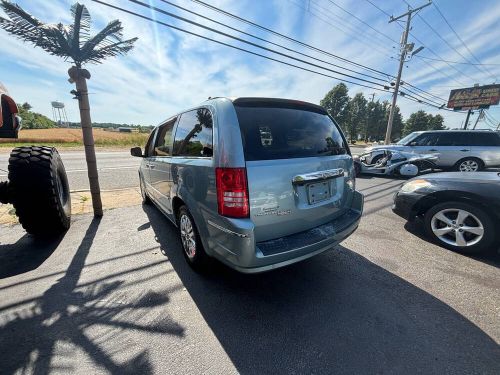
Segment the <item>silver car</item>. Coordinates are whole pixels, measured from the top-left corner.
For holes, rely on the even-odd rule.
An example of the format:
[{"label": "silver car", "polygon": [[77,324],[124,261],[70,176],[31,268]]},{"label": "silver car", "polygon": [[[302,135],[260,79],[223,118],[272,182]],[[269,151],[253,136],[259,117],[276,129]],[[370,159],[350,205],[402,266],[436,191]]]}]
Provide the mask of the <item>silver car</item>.
[{"label": "silver car", "polygon": [[[372,150],[383,149],[390,149],[408,152],[412,152],[423,154],[435,153],[439,157],[434,163],[439,167],[445,169],[451,169],[459,171],[478,171],[490,167],[500,167],[500,133],[495,131],[473,130],[443,130],[441,131],[426,131],[414,132],[405,137],[395,144],[391,145],[372,146],[366,150],[368,152]],[[370,163],[376,163],[382,156],[382,151],[380,155],[373,153],[373,157]]]},{"label": "silver car", "polygon": [[195,268],[206,266],[206,258],[213,257],[241,272],[249,273],[265,271],[287,265],[310,257],[331,248],[350,235],[357,227],[362,214],[363,196],[355,190],[355,179],[352,159],[345,139],[338,126],[322,107],[309,103],[280,99],[258,98],[213,98],[199,106],[173,116],[154,129],[148,141],[144,152],[138,147],[131,149],[132,155],[143,157],[139,172],[141,189],[144,201],[150,200],[178,227],[186,261]]}]

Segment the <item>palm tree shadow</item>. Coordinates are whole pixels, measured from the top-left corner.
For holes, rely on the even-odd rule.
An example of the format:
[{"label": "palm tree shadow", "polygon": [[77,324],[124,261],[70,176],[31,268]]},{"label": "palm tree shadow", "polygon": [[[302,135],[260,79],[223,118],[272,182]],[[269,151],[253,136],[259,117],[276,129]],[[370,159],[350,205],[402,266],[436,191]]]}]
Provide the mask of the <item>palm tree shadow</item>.
[{"label": "palm tree shadow", "polygon": [[[113,359],[111,354],[102,345],[107,342],[108,346],[114,347],[121,342],[127,341],[122,337],[128,330],[183,336],[184,330],[181,326],[167,318],[153,324],[143,325],[135,323],[153,307],[161,306],[169,301],[167,293],[147,292],[131,302],[123,303],[114,302],[112,294],[120,288],[124,281],[97,281],[85,284],[85,287],[79,287],[78,283],[100,223],[100,218],[94,218],[88,228],[65,274],[40,297],[24,304],[22,308],[6,314],[8,322],[0,321],[0,353],[4,354],[0,361],[1,373],[30,372],[37,374],[46,374],[50,372],[56,354],[54,349],[59,342],[70,342],[84,351],[96,364],[112,374],[123,374],[134,373],[147,374],[152,372],[152,366],[149,360],[147,350],[143,350],[125,362],[119,363]],[[99,341],[86,332],[96,325],[112,331],[111,336]],[[10,309],[7,307],[0,308],[0,311]]]}]

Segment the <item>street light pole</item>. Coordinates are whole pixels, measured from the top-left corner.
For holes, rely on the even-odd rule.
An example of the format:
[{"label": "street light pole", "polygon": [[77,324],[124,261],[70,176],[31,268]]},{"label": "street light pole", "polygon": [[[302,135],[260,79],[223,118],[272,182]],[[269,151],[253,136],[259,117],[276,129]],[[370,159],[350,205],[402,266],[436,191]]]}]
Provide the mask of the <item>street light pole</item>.
[{"label": "street light pole", "polygon": [[391,144],[391,136],[396,104],[398,95],[402,72],[406,57],[408,52],[411,52],[413,45],[407,45],[408,35],[410,30],[410,26],[412,14],[432,4],[430,0],[428,3],[424,5],[414,9],[409,9],[408,12],[395,18],[391,16],[389,23],[396,21],[406,16],[407,18],[406,22],[406,26],[402,36],[400,58],[399,67],[393,94],[392,103],[390,110],[386,133],[385,140],[385,144]]}]

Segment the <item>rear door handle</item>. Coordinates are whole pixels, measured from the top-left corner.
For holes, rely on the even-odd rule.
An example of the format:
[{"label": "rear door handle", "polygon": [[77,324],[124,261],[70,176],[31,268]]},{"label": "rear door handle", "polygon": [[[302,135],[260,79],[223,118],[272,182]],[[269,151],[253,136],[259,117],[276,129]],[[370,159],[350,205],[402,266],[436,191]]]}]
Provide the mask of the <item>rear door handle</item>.
[{"label": "rear door handle", "polygon": [[463,152],[467,152],[471,150],[466,149],[463,149],[459,151]]},{"label": "rear door handle", "polygon": [[439,150],[435,149],[431,149],[427,151],[433,152],[437,152]]}]

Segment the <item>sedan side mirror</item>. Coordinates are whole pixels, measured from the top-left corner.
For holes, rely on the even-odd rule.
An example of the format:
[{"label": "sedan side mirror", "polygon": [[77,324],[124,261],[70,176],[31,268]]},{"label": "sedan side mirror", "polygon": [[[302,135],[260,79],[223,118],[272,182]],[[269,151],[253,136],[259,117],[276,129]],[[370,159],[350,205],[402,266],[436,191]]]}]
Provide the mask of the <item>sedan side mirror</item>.
[{"label": "sedan side mirror", "polygon": [[143,155],[141,147],[134,147],[130,149],[130,151],[131,155],[135,157],[142,157],[145,155]]},{"label": "sedan side mirror", "polygon": [[417,146],[417,142],[413,141],[409,143],[409,146]]}]

